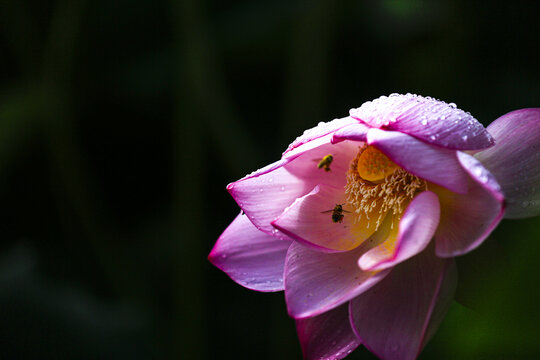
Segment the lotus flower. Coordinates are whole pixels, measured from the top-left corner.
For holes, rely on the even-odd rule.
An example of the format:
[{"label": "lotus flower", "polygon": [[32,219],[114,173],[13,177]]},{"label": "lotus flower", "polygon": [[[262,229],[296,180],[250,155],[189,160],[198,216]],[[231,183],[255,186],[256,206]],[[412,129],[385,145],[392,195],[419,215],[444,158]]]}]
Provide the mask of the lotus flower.
[{"label": "lotus flower", "polygon": [[457,279],[454,257],[469,252],[481,244],[504,216],[514,218],[540,214],[540,193],[530,189],[540,185],[540,109],[522,109],[502,116],[485,129],[474,117],[450,104],[428,97],[392,94],[388,97],[384,96],[350,111],[350,116],[320,124],[295,140],[284,153],[280,160],[230,184],[227,188],[242,210],[218,240],[209,256],[210,261],[243,287],[264,292],[284,290],[289,315],[294,318],[305,359],[341,359],[362,344],[381,359],[415,359],[438,328],[453,299]]}]

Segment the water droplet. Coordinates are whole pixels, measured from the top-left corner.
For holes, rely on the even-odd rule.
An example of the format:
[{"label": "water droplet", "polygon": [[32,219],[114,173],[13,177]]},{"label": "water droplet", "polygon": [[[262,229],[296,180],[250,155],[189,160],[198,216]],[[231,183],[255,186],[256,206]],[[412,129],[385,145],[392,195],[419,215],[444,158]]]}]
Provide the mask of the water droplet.
[{"label": "water droplet", "polygon": [[436,138],[436,136],[435,135],[431,135],[430,138],[431,140],[435,140]]},{"label": "water droplet", "polygon": [[281,186],[280,191],[285,191],[285,187],[283,186]]},{"label": "water droplet", "polygon": [[449,103],[448,105],[452,108],[456,109],[457,107],[458,106],[454,103]]},{"label": "water droplet", "polygon": [[263,188],[261,188],[260,187],[259,192],[263,192]]},{"label": "water droplet", "polygon": [[464,135],[461,137],[463,141],[467,141],[468,137],[467,135]]},{"label": "water droplet", "polygon": [[423,119],[421,122],[421,124],[425,126],[425,125],[429,124],[428,123],[427,119]]},{"label": "water droplet", "polygon": [[268,182],[272,183],[270,182],[273,182],[273,178],[269,178],[268,181]]}]

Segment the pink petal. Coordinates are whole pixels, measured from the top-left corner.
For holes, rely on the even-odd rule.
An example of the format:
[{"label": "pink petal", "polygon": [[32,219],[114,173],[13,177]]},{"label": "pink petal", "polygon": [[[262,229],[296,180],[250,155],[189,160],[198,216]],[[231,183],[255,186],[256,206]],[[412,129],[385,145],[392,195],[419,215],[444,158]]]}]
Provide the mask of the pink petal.
[{"label": "pink petal", "polygon": [[[363,223],[355,223],[356,216],[352,213],[343,212],[343,222],[333,222],[332,217],[334,207],[338,204],[346,204],[344,189],[321,185],[317,185],[312,191],[303,197],[299,198],[278,217],[271,224],[292,238],[316,249],[331,252],[352,250],[373,233],[373,227],[367,230]],[[343,210],[348,211],[347,205],[343,205]]]},{"label": "pink petal", "polygon": [[338,130],[333,134],[331,142],[336,143],[346,140],[350,140],[360,142],[367,142],[367,134],[369,127],[363,123],[357,122],[359,123],[349,125],[342,128]]},{"label": "pink petal", "polygon": [[467,174],[462,168],[456,157],[456,151],[437,147],[426,143],[406,134],[393,131],[387,131],[373,128],[368,131],[368,145],[373,145],[401,167],[417,176],[458,193],[466,193],[467,189]]},{"label": "pink petal", "polygon": [[[292,204],[296,199],[307,194],[318,184],[325,184],[337,187],[344,187],[346,183],[346,173],[349,168],[350,161],[355,157],[358,150],[357,145],[351,142],[344,142],[333,145],[328,138],[326,143],[301,154],[294,158],[281,160],[242,179],[229,185],[228,190],[255,226],[262,231],[270,235],[288,240],[287,236],[272,226],[271,222],[281,214],[285,208]],[[332,154],[334,159],[331,164],[330,171],[326,171],[317,167],[318,162],[327,154]]]},{"label": "pink petal", "polygon": [[488,131],[492,134],[496,141],[495,146],[474,156],[494,175],[501,186],[506,197],[507,205],[505,217],[510,218],[520,218],[540,215],[540,108],[530,108],[514,111],[506,114],[496,120],[488,127]]},{"label": "pink petal", "polygon": [[497,181],[482,165],[479,161],[466,153],[458,152],[458,159],[470,176],[469,191],[466,195],[451,193],[443,189],[432,189],[438,194],[441,205],[441,219],[439,227],[435,235],[437,255],[443,257],[451,257],[464,254],[478,247],[487,237],[503,217],[504,213],[504,199]]},{"label": "pink petal", "polygon": [[350,117],[343,117],[345,118],[335,119],[327,123],[322,122],[317,126],[307,130],[293,142],[283,154],[283,157],[289,158],[294,157],[314,147],[322,145],[324,143],[328,143],[333,133],[339,129],[345,126],[358,123],[358,121]]},{"label": "pink petal", "polygon": [[347,303],[341,306],[317,316],[303,319],[296,320],[296,326],[304,358],[308,360],[315,359],[337,360],[345,357],[361,344],[352,330],[349,320],[349,307]]},{"label": "pink petal", "polygon": [[245,215],[238,215],[220,237],[208,257],[211,263],[229,275],[235,282],[249,289],[266,292],[284,290],[283,277],[284,265],[287,251],[291,243],[287,241],[276,239],[256,229]]},{"label": "pink petal", "polygon": [[364,272],[357,265],[357,260],[366,249],[362,245],[351,251],[339,253],[326,253],[313,250],[299,243],[294,242],[291,246],[287,254],[285,269],[285,294],[289,315],[297,319],[314,316],[323,313],[339,306],[368,289],[386,276],[388,270],[377,272]]},{"label": "pink petal", "polygon": [[438,258],[433,253],[433,247],[429,246],[425,251],[396,267],[385,279],[368,291],[352,300],[350,304],[350,312],[353,329],[360,340],[368,349],[382,359],[389,360],[409,360],[416,359],[420,352],[436,331],[450,306],[457,283],[457,275],[454,260]]},{"label": "pink petal", "polygon": [[386,242],[374,248],[363,254],[358,263],[361,268],[366,271],[380,270],[392,267],[399,263],[408,259],[424,250],[432,238],[439,223],[440,207],[437,195],[429,191],[425,191],[417,195],[409,204],[399,222],[399,230],[395,246],[389,251],[387,251]]},{"label": "pink petal", "polygon": [[429,143],[446,148],[464,150],[483,149],[493,145],[493,139],[480,123],[468,113],[456,108],[455,104],[449,104],[435,99],[410,94],[404,95],[395,94],[389,97],[383,96],[370,102],[366,102],[359,108],[350,110],[351,117],[358,119],[373,127],[397,131],[408,134]]}]

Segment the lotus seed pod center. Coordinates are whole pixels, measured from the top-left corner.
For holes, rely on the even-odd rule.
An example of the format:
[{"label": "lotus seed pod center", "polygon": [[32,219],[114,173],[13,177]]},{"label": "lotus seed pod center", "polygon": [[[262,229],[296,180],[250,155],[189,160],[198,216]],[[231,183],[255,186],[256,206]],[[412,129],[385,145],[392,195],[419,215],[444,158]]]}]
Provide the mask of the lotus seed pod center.
[{"label": "lotus seed pod center", "polygon": [[357,167],[358,174],[365,180],[372,182],[379,182],[392,173],[399,167],[385,155],[373,146],[368,146],[361,154],[358,158]]}]

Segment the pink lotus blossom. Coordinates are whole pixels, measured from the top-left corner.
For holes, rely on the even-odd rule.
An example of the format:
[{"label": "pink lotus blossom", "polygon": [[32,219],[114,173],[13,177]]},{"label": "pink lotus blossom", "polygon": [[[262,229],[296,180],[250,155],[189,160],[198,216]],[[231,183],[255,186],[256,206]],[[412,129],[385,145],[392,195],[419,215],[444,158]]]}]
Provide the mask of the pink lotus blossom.
[{"label": "pink lotus blossom", "polygon": [[231,184],[227,188],[242,210],[218,240],[209,257],[210,261],[242,286],[259,291],[284,291],[289,315],[294,318],[305,359],[342,359],[361,343],[381,359],[415,359],[438,328],[452,301],[457,281],[454,257],[471,251],[482,243],[503,217],[519,218],[540,214],[540,193],[529,190],[540,185],[540,109],[523,109],[506,114],[495,121],[486,129],[471,115],[450,104],[427,97],[394,94],[376,99],[350,111],[350,116],[320,124],[295,140],[284,153],[281,159]]}]

